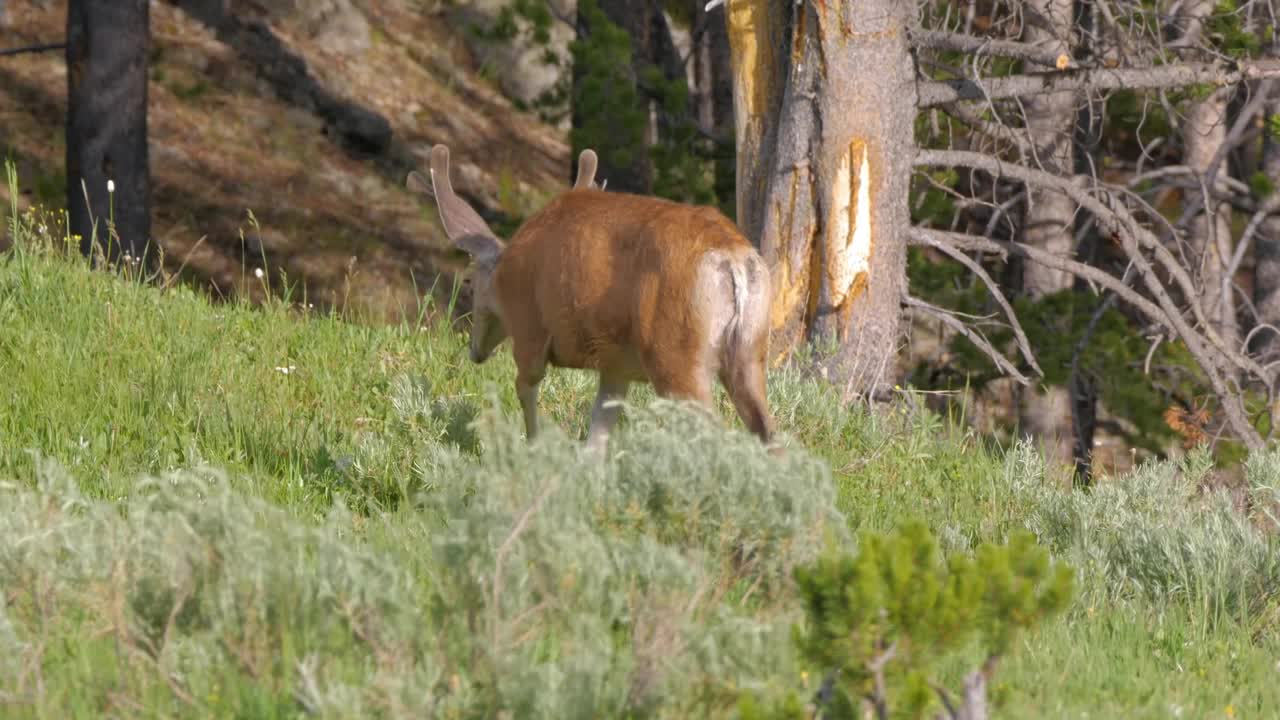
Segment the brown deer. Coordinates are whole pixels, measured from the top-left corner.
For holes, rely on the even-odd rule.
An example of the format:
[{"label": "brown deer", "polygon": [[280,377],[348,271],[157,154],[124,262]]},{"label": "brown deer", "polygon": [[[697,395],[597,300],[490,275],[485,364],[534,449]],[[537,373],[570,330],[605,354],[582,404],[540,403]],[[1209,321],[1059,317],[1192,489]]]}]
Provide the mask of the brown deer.
[{"label": "brown deer", "polygon": [[661,397],[693,400],[712,410],[712,375],[718,375],[744,424],[767,445],[772,442],[773,424],[767,405],[765,381],[768,350],[771,289],[769,272],[760,255],[725,216],[713,208],[681,204],[654,197],[603,191],[595,185],[596,154],[582,151],[576,183],[523,223],[505,244],[450,185],[448,147],[436,144],[430,154],[430,184],[417,172],[409,173],[407,187],[435,198],[446,235],[469,258],[473,301],[470,358],[482,364],[509,335],[517,369],[516,386],[529,439],[538,433],[537,391],[548,366],[595,370],[600,378],[587,438],[588,447],[603,448],[620,412],[616,401],[624,399],[631,383],[648,381]]}]

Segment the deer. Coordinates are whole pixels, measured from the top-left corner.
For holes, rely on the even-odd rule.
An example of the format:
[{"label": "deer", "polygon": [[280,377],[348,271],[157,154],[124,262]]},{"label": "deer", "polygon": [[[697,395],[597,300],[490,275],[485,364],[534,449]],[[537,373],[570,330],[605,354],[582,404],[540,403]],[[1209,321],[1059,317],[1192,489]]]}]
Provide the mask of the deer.
[{"label": "deer", "polygon": [[625,192],[605,192],[594,180],[598,157],[589,149],[582,151],[575,183],[525,220],[505,243],[451,186],[448,147],[439,143],[430,150],[429,182],[416,170],[405,181],[409,190],[434,198],[444,232],[470,276],[472,322],[469,341],[470,361],[482,365],[508,337],[517,371],[515,385],[528,441],[538,435],[538,388],[549,367],[595,371],[599,379],[585,446],[604,450],[632,383],[650,383],[660,398],[692,401],[714,414],[712,375],[719,379],[743,423],[774,454],[779,454],[766,395],[772,289],[769,270],[758,251],[720,210]]}]

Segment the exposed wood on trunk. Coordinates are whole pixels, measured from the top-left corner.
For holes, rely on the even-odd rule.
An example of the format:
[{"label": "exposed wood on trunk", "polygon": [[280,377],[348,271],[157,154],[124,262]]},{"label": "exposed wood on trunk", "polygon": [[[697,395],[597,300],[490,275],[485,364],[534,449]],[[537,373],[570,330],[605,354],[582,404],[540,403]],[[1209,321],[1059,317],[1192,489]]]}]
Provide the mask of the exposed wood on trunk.
[{"label": "exposed wood on trunk", "polygon": [[730,41],[733,54],[738,135],[738,221],[749,237],[756,238],[774,273],[774,347],[783,354],[805,342],[835,349],[823,367],[855,393],[880,390],[887,384],[899,338],[899,308],[905,276],[905,234],[909,226],[908,185],[914,148],[915,82],[905,29],[904,7],[888,0],[862,3],[778,3],[746,0],[729,4]]}]

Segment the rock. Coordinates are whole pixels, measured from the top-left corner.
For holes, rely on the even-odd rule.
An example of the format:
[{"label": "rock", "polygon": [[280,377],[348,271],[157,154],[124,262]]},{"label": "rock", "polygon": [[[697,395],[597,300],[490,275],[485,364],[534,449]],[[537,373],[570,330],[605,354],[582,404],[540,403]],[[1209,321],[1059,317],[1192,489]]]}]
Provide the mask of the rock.
[{"label": "rock", "polygon": [[342,55],[357,56],[369,50],[371,40],[371,31],[368,21],[361,10],[353,5],[351,0],[273,0],[269,2],[256,3],[272,21],[279,22],[324,45],[327,50]]},{"label": "rock", "polygon": [[[568,48],[575,35],[573,28],[564,22],[554,20],[551,27],[549,48],[538,47],[522,36],[513,42],[493,42],[477,38],[468,30],[472,24],[488,29],[492,26],[502,8],[509,4],[511,0],[458,0],[452,11],[451,21],[464,36],[470,50],[482,64],[487,64],[495,69],[502,92],[511,99],[530,104],[559,81],[561,70],[542,61],[547,48],[562,58],[568,58]],[[576,16],[577,0],[548,0],[554,14],[571,19]]]}]

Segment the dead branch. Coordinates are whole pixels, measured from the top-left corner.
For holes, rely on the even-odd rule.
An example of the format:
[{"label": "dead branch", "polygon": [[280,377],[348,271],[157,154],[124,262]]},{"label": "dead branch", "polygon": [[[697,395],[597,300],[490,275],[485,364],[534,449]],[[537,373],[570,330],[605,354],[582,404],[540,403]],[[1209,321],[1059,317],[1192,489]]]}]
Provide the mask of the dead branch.
[{"label": "dead branch", "polygon": [[[1160,305],[1175,330],[1190,343],[1193,335],[1198,345],[1202,339],[1220,354],[1216,357],[1206,354],[1203,359],[1207,362],[1220,360],[1256,377],[1270,387],[1272,378],[1256,362],[1227,346],[1208,320],[1202,307],[1194,299],[1200,295],[1186,268],[1152,232],[1139,223],[1129,209],[1116,199],[1126,191],[1105,185],[1093,178],[1082,176],[1060,176],[979,153],[965,151],[921,150],[917,155],[916,166],[970,167],[983,170],[997,177],[1004,176],[1026,183],[1058,190],[1069,196],[1080,206],[1094,215],[1100,227],[1120,240],[1128,256],[1136,265],[1147,289]],[[1198,333],[1184,319],[1145,255],[1144,250],[1152,252],[1162,269],[1171,275],[1186,298],[1197,325],[1204,330]]]},{"label": "dead branch", "polygon": [[1087,68],[978,79],[965,78],[950,80],[921,82],[918,87],[920,108],[968,100],[999,100],[1038,94],[1085,90],[1092,91],[1125,89],[1136,90],[1165,89],[1203,84],[1221,87],[1253,79],[1262,80],[1280,78],[1280,60],[1266,59],[1211,63],[1184,63],[1138,68]]},{"label": "dead branch", "polygon": [[1031,155],[1034,149],[1025,129],[1014,127],[1005,123],[988,120],[982,117],[980,108],[986,105],[955,102],[941,104],[940,109],[958,119],[966,125],[994,139],[1003,139],[1013,143],[1023,155]]},{"label": "dead branch", "polygon": [[[1063,56],[1023,42],[991,39],[971,35],[924,29],[910,32],[912,45],[917,49],[948,50],[969,53],[980,56],[1001,56],[1025,61],[1048,67],[1057,67]],[[1066,62],[1071,62],[1071,58],[1066,55]]]},{"label": "dead branch", "polygon": [[895,640],[878,656],[867,663],[867,668],[873,676],[873,687],[872,700],[878,720],[887,720],[889,715],[887,703],[887,687],[884,675],[884,668],[897,654],[897,641]]},{"label": "dead branch", "polygon": [[1226,277],[1233,277],[1238,270],[1251,243],[1253,238],[1261,224],[1270,216],[1280,212],[1280,193],[1272,193],[1258,208],[1245,228],[1235,249],[1225,274]]},{"label": "dead branch", "polygon": [[66,43],[44,43],[27,46],[5,49],[0,49],[0,57],[7,57],[20,55],[62,50],[66,49]]},{"label": "dead branch", "polygon": [[1020,384],[1026,386],[1030,385],[1030,380],[1024,375],[978,331],[951,312],[908,294],[903,293],[902,304],[906,307],[917,310],[937,319],[968,340],[991,359],[1003,373],[1013,378]]},{"label": "dead branch", "polygon": [[1048,267],[1065,271],[1075,276],[1092,282],[1112,292],[1141,312],[1154,322],[1164,326],[1169,325],[1162,309],[1110,274],[1096,267],[1068,258],[1056,255],[1037,247],[997,239],[917,227],[911,227],[909,240],[910,244],[931,246],[935,243],[946,244],[958,249],[991,252],[1006,256],[1011,254],[1028,259]]},{"label": "dead branch", "polygon": [[[1230,386],[1226,370],[1233,365],[1250,373],[1266,385],[1270,394],[1271,375],[1254,361],[1225,346],[1199,311],[1201,332],[1187,322],[1158,278],[1154,269],[1143,253],[1144,245],[1158,253],[1163,247],[1150,231],[1140,226],[1126,208],[1118,203],[1106,205],[1072,180],[1015,164],[1003,163],[995,158],[977,153],[958,151],[922,150],[917,157],[916,165],[967,166],[982,169],[995,175],[1005,175],[1022,181],[1058,189],[1068,194],[1079,205],[1094,215],[1099,225],[1119,238],[1125,251],[1155,303],[1142,297],[1109,274],[1065,258],[1059,258],[1023,245],[975,237],[966,238],[966,245],[980,247],[983,240],[1012,252],[1051,261],[1059,267],[1074,265],[1069,271],[1093,280],[1113,291],[1181,338],[1221,399],[1227,420],[1235,434],[1251,449],[1261,449],[1265,442],[1249,421],[1239,393]],[[1176,276],[1179,270],[1185,277],[1185,269],[1167,261],[1162,264]],[[1188,302],[1197,310],[1197,293],[1187,291]],[[911,232],[918,237],[920,232],[936,233],[915,228]],[[934,237],[941,240],[951,234]]]},{"label": "dead branch", "polygon": [[1044,373],[1038,364],[1030,347],[1029,341],[1012,307],[998,286],[981,265],[958,250],[944,242],[938,241],[927,235],[921,236],[923,243],[945,254],[964,265],[977,276],[988,288],[997,303],[1005,314],[1014,333],[1020,351],[1024,359],[1039,376],[1043,377]]}]

